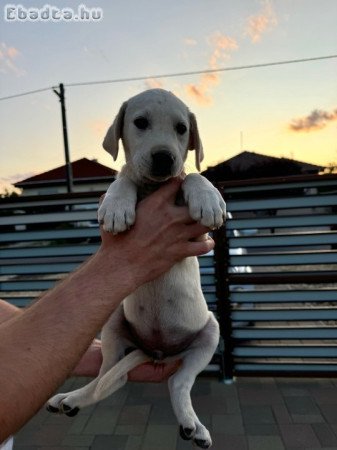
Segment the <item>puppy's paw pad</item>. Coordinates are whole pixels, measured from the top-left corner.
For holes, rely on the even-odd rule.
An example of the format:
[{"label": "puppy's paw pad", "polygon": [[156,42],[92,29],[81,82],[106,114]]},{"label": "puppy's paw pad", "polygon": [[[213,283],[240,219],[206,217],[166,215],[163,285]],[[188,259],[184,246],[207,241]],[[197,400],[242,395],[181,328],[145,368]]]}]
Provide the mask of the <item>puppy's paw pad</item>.
[{"label": "puppy's paw pad", "polygon": [[53,406],[49,404],[47,404],[46,409],[48,412],[53,413],[60,413],[60,409]]},{"label": "puppy's paw pad", "polygon": [[211,447],[212,443],[212,442],[206,439],[194,439],[193,442],[199,447],[203,449],[207,449]]},{"label": "puppy's paw pad", "polygon": [[62,410],[67,416],[72,417],[78,414],[78,413],[80,409],[77,407],[73,407],[73,408],[62,402],[61,407]]},{"label": "puppy's paw pad", "polygon": [[191,440],[195,431],[195,429],[191,428],[185,428],[182,426],[180,426],[180,435],[183,440]]}]

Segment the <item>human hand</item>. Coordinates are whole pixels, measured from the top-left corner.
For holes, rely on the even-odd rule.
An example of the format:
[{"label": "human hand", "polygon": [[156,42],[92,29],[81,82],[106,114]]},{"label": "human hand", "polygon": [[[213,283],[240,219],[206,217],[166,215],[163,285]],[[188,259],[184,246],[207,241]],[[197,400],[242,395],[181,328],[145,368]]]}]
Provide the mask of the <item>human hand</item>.
[{"label": "human hand", "polygon": [[115,235],[106,232],[101,228],[102,245],[100,251],[104,256],[106,262],[119,271],[121,280],[129,287],[131,292],[141,285],[156,278],[168,270],[176,263],[189,256],[197,256],[208,252],[215,246],[212,239],[197,241],[192,240],[208,232],[209,228],[193,221],[189,215],[188,208],[175,205],[176,195],[182,183],[182,179],[174,178],[158,190],[140,202],[137,207],[136,221],[131,230]]}]

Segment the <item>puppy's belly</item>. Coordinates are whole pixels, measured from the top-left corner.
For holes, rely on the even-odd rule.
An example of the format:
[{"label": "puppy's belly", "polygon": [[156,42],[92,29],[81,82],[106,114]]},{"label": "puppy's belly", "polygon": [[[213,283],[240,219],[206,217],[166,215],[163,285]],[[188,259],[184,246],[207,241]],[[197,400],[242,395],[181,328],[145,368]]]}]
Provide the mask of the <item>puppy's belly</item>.
[{"label": "puppy's belly", "polygon": [[193,332],[187,332],[184,330],[178,329],[162,330],[155,326],[152,327],[145,332],[139,330],[129,322],[126,319],[126,325],[130,333],[132,340],[137,347],[141,349],[155,360],[161,360],[166,357],[175,355],[183,351],[190,346],[199,333],[201,331]]}]

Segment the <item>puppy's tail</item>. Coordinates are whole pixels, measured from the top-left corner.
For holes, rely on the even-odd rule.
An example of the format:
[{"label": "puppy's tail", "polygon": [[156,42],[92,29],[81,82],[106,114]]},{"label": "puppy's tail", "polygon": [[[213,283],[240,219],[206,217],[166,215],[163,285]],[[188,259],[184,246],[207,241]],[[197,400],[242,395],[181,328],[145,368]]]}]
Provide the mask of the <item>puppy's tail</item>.
[{"label": "puppy's tail", "polygon": [[154,360],[149,356],[145,354],[142,350],[138,349],[130,353],[122,359],[107,372],[103,376],[99,381],[95,390],[94,396],[98,398],[98,399],[102,399],[113,393],[116,390],[123,385],[126,380],[123,379],[126,374],[132,369],[137,366],[145,362]]}]

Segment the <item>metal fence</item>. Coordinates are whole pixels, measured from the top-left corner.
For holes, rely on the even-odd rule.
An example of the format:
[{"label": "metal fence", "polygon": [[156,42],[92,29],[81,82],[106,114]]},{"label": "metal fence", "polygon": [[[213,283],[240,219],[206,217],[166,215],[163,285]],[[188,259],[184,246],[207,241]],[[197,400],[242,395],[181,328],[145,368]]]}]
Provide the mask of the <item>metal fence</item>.
[{"label": "metal fence", "polygon": [[[222,338],[213,366],[221,369],[224,379],[231,379],[236,375],[263,374],[272,375],[293,374],[337,375],[337,175],[328,176],[296,177],[267,180],[250,180],[219,185],[231,214],[225,226],[213,234],[217,244],[214,253],[199,258],[202,287],[210,309],[216,313],[220,322]],[[25,197],[3,200],[0,204],[0,296],[18,306],[25,306],[73,270],[98,248],[100,240],[96,217],[99,193],[80,193],[51,196]]]},{"label": "metal fence", "polygon": [[[256,180],[248,180],[243,182],[221,183],[219,187],[233,216],[216,235],[215,259],[216,263],[218,310],[224,344],[223,362],[225,379],[230,379],[237,375],[337,375],[337,175],[328,175]],[[249,266],[251,270],[244,272],[235,269],[244,266]],[[233,249],[245,249],[234,256]]]}]

